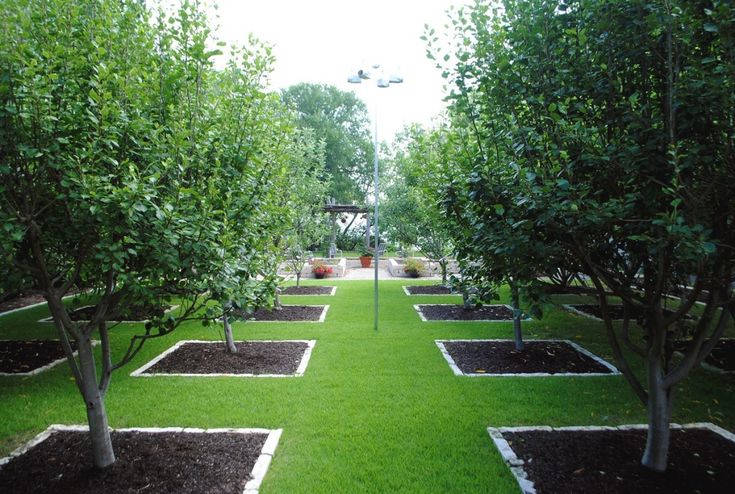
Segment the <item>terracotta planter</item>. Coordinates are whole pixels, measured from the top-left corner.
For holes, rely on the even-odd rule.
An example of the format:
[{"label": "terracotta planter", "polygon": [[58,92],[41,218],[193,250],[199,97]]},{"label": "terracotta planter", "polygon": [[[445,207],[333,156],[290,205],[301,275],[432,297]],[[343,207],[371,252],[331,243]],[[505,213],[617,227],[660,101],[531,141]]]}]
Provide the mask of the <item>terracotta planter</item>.
[{"label": "terracotta planter", "polygon": [[362,269],[363,268],[368,268],[371,266],[372,258],[371,256],[360,256],[360,261]]},{"label": "terracotta planter", "polygon": [[314,277],[317,279],[322,279],[326,278],[327,274],[328,273],[322,272],[314,272]]}]

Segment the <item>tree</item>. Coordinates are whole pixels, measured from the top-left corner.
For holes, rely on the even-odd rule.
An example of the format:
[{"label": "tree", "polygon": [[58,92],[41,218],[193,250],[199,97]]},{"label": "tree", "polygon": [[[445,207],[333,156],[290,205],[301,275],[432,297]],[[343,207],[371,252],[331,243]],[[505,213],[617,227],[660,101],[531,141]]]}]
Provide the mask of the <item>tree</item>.
[{"label": "tree", "polygon": [[[284,170],[273,151],[282,127],[280,99],[265,93],[261,84],[271,60],[267,49],[257,46],[236,54],[222,75],[213,70],[212,59],[219,51],[208,49],[209,29],[204,15],[186,0],[172,16],[161,14],[155,22],[139,1],[9,0],[0,7],[5,24],[0,33],[0,218],[5,237],[0,243],[0,258],[13,260],[16,268],[31,274],[44,293],[69,364],[87,410],[94,466],[102,469],[115,461],[104,403],[112,372],[133,359],[146,340],[171,333],[181,322],[194,317],[208,302],[234,301],[240,308],[264,303],[276,278],[267,273],[268,255],[262,253],[272,234],[267,216],[275,201],[275,187]],[[181,305],[177,317],[158,311],[143,333],[133,337],[125,354],[114,364],[111,353],[108,323],[132,304],[163,305],[174,297]],[[91,291],[98,300],[90,322],[74,322],[62,298],[74,285]],[[97,372],[91,338],[97,333],[101,343],[101,376]],[[72,342],[77,346],[79,363],[73,358]]]},{"label": "tree", "polygon": [[446,151],[443,129],[426,130],[415,124],[407,128],[399,135],[393,148],[393,156],[388,160],[392,166],[384,211],[386,230],[404,245],[415,246],[430,260],[439,264],[442,275],[442,284],[448,284],[447,268],[450,258],[454,252],[445,215],[440,205],[440,190],[441,170]]},{"label": "tree", "polygon": [[[601,306],[606,332],[619,367],[649,413],[648,439],[641,464],[658,472],[666,469],[670,419],[676,385],[707,356],[731,321],[735,306],[731,285],[735,248],[735,187],[731,179],[735,158],[732,128],[735,107],[734,8],[730,2],[635,2],[508,0],[497,10],[479,2],[453,19],[455,29],[472,42],[456,44],[446,58],[454,63],[444,70],[454,85],[452,97],[457,139],[464,144],[454,160],[465,174],[455,173],[445,192],[445,205],[456,221],[465,221],[467,228],[460,249],[481,257],[476,277],[495,282],[510,274],[511,265],[522,265],[529,296],[540,294],[539,281],[530,279],[531,272],[569,266],[565,258],[591,279]],[[666,312],[666,296],[692,276],[696,279],[692,292]],[[621,299],[625,314],[622,326],[612,325],[609,292]],[[683,360],[672,359],[674,339],[689,336]],[[645,362],[645,377],[638,377],[628,361],[634,355]],[[642,311],[641,332],[630,329],[633,310]],[[704,309],[696,314],[691,310],[699,294],[707,294]]]},{"label": "tree", "polygon": [[326,201],[326,193],[330,184],[329,177],[324,177],[321,170],[324,164],[324,143],[317,140],[309,129],[302,129],[293,144],[289,169],[288,210],[290,214],[286,231],[285,250],[286,261],[290,269],[296,276],[296,286],[299,286],[302,271],[308,259],[307,254],[309,247],[321,239],[326,228],[323,207]]},{"label": "tree", "polygon": [[326,167],[323,171],[323,178],[332,180],[327,194],[339,203],[363,203],[372,183],[372,170],[373,150],[370,137],[368,112],[365,104],[352,93],[341,91],[333,86],[305,83],[301,83],[283,90],[282,95],[283,100],[294,108],[298,115],[298,126],[312,130],[316,138],[324,141]]}]

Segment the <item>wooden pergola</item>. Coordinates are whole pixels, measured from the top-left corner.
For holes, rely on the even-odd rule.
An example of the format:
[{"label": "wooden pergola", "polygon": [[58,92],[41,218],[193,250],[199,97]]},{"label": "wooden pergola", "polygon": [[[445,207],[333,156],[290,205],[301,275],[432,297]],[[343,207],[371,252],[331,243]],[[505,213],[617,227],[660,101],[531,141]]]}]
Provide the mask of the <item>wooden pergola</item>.
[{"label": "wooden pergola", "polygon": [[346,213],[355,214],[367,214],[367,219],[365,245],[367,246],[369,242],[370,223],[369,210],[366,208],[362,208],[354,205],[342,204],[336,204],[332,200],[325,205],[324,212],[329,213],[332,226],[328,258],[334,258],[337,251],[336,244],[337,222],[337,217],[342,214]]}]

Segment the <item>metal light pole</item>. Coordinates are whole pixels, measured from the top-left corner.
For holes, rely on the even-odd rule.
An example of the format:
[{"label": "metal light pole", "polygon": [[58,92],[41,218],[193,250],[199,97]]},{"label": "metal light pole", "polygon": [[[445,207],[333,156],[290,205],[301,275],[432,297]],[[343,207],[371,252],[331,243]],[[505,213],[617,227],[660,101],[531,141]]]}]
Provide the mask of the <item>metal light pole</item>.
[{"label": "metal light pole", "polygon": [[[374,330],[378,331],[379,305],[378,285],[380,256],[379,249],[379,162],[378,121],[378,104],[376,96],[374,115],[374,225],[375,229],[374,234]],[[403,78],[392,74],[389,79],[379,78],[376,84],[378,88],[388,88],[392,82],[394,84],[403,82]],[[364,80],[370,79],[370,73],[361,69],[355,74],[348,77],[348,83],[359,84]],[[380,65],[373,65],[373,69],[379,69]]]}]

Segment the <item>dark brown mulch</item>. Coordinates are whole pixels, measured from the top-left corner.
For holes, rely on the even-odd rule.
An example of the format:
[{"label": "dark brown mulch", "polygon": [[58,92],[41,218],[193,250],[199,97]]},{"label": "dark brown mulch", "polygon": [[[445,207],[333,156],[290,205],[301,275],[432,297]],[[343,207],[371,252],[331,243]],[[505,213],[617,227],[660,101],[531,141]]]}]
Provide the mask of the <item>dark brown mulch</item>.
[{"label": "dark brown mulch", "polygon": [[522,351],[516,351],[513,341],[448,341],[443,343],[450,355],[462,372],[468,374],[507,374],[546,373],[550,374],[565,373],[613,373],[610,369],[584,354],[565,342],[537,341],[526,341]]},{"label": "dark brown mulch", "polygon": [[622,431],[552,431],[504,432],[503,436],[519,458],[525,461],[524,468],[539,494],[550,493],[588,493],[631,494],[642,493],[691,494],[696,493],[707,494],[732,493],[735,480],[735,444],[716,433],[705,429],[672,430],[668,467],[664,474],[653,472],[641,466],[640,462],[646,442],[646,430]]},{"label": "dark brown mulch", "polygon": [[0,302],[0,313],[20,308],[39,303],[44,302],[45,298],[41,294],[33,293],[28,293],[26,294],[20,294],[19,296]]},{"label": "dark brown mulch", "polygon": [[427,320],[446,321],[462,321],[485,320],[507,320],[509,321],[513,319],[513,311],[506,306],[498,305],[488,305],[467,310],[461,305],[431,305],[428,304],[419,306],[421,311]]},{"label": "dark brown mulch", "polygon": [[[595,304],[567,304],[571,307],[579,311],[593,316],[602,319],[602,315],[600,306]],[[623,305],[608,305],[609,314],[613,320],[622,320],[624,315]],[[629,317],[632,321],[644,318],[644,312],[638,307],[632,307],[629,312]],[[664,309],[664,314],[669,315],[673,314],[672,310]]]},{"label": "dark brown mulch", "polygon": [[286,295],[330,295],[334,287],[332,286],[289,286],[281,290],[281,294]]},{"label": "dark brown mulch", "polygon": [[149,374],[162,373],[185,374],[280,374],[289,375],[295,373],[301,361],[308,346],[306,342],[286,342],[245,341],[235,343],[239,353],[228,353],[223,342],[201,343],[185,343],[143,373]]},{"label": "dark brown mulch", "polygon": [[[65,354],[60,342],[57,340],[2,340],[0,343],[0,372],[7,373],[27,373],[65,357]],[[76,343],[70,342],[73,349],[76,349]]]},{"label": "dark brown mulch", "polygon": [[[730,372],[735,372],[735,339],[728,338],[718,341],[710,354],[705,358],[704,362],[723,371]],[[682,352],[686,350],[689,342],[684,340],[679,340],[674,343],[674,349]]]},{"label": "dark brown mulch", "polygon": [[117,461],[102,471],[95,470],[91,465],[88,433],[63,431],[56,433],[20,457],[16,457],[0,469],[0,492],[19,494],[23,493],[68,494],[104,493],[109,494],[146,492],[151,493],[198,493],[209,492],[241,494],[268,435],[267,434],[207,433],[182,433],[112,432],[112,439]]},{"label": "dark brown mulch", "polygon": [[419,285],[417,286],[405,286],[406,290],[408,291],[410,295],[434,295],[451,294],[452,292],[451,288],[446,287],[442,285]]},{"label": "dark brown mulch", "polygon": [[[120,321],[141,322],[149,320],[155,315],[162,315],[165,311],[170,310],[170,306],[161,307],[151,306],[129,306],[117,314],[110,314],[111,320]],[[92,318],[96,310],[96,306],[87,306],[72,311],[69,315],[73,321],[87,321]]]},{"label": "dark brown mulch", "polygon": [[292,322],[299,321],[319,321],[325,306],[311,306],[289,305],[283,305],[281,310],[260,309],[249,315],[244,315],[245,319],[260,321],[288,321]]}]

